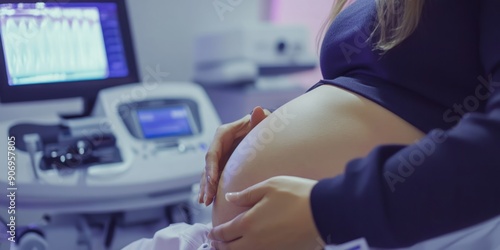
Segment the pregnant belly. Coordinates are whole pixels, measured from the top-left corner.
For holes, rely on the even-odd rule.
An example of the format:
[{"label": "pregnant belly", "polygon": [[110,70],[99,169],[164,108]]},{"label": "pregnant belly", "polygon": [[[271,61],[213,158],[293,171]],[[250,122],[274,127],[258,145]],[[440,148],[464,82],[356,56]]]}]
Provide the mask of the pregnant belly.
[{"label": "pregnant belly", "polygon": [[347,163],[352,159],[365,156],[374,147],[381,144],[409,144],[423,137],[423,133],[394,114],[363,97],[340,88],[328,85],[324,85],[297,98],[282,106],[251,131],[233,152],[221,176],[213,212],[213,226],[218,225],[228,221],[247,209],[235,206],[227,202],[224,198],[224,194],[228,192],[236,192],[274,176],[284,175],[295,176],[313,179],[321,179],[335,176],[342,173]]}]

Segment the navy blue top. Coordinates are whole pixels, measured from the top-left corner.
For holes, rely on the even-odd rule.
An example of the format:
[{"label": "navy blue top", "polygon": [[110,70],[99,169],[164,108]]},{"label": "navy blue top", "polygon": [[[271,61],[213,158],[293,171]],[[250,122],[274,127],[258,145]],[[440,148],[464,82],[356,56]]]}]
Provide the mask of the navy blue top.
[{"label": "navy blue top", "polygon": [[[338,244],[362,237],[366,238],[372,247],[402,247],[482,222],[500,214],[500,0],[426,0],[421,21],[415,33],[402,43],[382,56],[372,49],[372,42],[366,41],[374,24],[375,0],[358,0],[342,12],[331,26],[325,38],[321,54],[322,71],[325,79],[318,84],[332,84],[358,93],[378,103],[428,134],[425,138],[413,145],[385,145],[377,147],[367,157],[350,161],[344,174],[335,178],[322,180],[313,189],[311,195],[311,206],[316,225],[325,242]],[[481,100],[486,100],[488,105],[482,105]]]},{"label": "navy blue top", "polygon": [[[380,51],[373,50],[373,41],[368,41],[376,21],[376,4],[374,0],[358,0],[339,15],[326,34],[321,51],[321,68],[324,79],[319,84],[333,84],[360,94],[372,100],[406,120],[424,132],[437,128],[447,129],[453,126],[465,112],[475,110],[484,110],[479,99],[471,100],[465,98],[475,94],[479,76],[484,74],[479,49],[480,32],[479,17],[479,1],[462,0],[456,1],[428,0],[424,7],[420,23],[415,32],[401,44],[382,56]],[[487,92],[483,86],[482,93]]]}]

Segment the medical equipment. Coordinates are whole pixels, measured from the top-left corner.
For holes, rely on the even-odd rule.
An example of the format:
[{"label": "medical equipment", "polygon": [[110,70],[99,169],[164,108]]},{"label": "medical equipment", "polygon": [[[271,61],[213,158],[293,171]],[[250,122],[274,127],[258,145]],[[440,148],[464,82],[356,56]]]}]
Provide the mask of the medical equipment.
[{"label": "medical equipment", "polygon": [[195,50],[195,81],[205,85],[232,85],[247,82],[254,82],[264,76],[269,76],[297,72],[314,68],[317,63],[317,58],[309,51],[308,33],[305,27],[289,25],[275,25],[267,23],[256,23],[228,28],[201,35],[196,41]]},{"label": "medical equipment", "polygon": [[275,25],[268,23],[256,23],[226,28],[200,35],[195,44],[195,82],[200,83],[206,90],[219,113],[223,123],[231,122],[240,118],[249,112],[256,106],[261,106],[273,109],[304,93],[305,88],[288,76],[289,74],[313,69],[317,64],[317,59],[309,49],[308,34],[307,29],[300,26],[288,25]]},{"label": "medical equipment", "polygon": [[0,60],[0,68],[3,78],[0,84],[0,99],[2,103],[32,101],[58,98],[83,97],[90,105],[95,99],[97,92],[103,88],[134,82],[138,82],[138,77],[129,26],[124,1],[106,2],[93,4],[83,1],[73,1],[69,3],[62,3],[55,1],[2,1],[0,12],[2,36],[2,48],[1,55],[4,60]]},{"label": "medical equipment", "polygon": [[[204,164],[205,153],[216,129],[220,124],[217,114],[204,90],[198,85],[185,82],[168,83],[159,81],[139,83],[125,3],[121,0],[101,2],[82,0],[60,3],[52,1],[12,1],[0,4],[0,27],[2,42],[0,70],[0,113],[10,118],[0,120],[0,151],[11,157],[0,163],[0,196],[13,197],[8,204],[0,203],[0,216],[10,228],[6,239],[0,239],[3,248],[9,238],[17,243],[8,244],[20,250],[43,249],[119,249],[134,240],[150,236],[156,231],[172,222],[190,222],[205,212],[192,205],[192,188],[199,180]],[[86,102],[82,111],[69,118],[60,116],[56,110],[44,110],[38,106],[47,107],[40,100],[55,100],[63,107],[68,97],[81,97]],[[23,112],[17,112],[17,106],[23,106]]]}]

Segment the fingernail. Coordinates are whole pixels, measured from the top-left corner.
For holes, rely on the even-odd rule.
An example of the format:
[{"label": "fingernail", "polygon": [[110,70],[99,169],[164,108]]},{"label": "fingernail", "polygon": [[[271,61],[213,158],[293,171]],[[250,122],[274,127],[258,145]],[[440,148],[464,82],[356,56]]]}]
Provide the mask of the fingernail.
[{"label": "fingernail", "polygon": [[210,175],[207,175],[207,182],[210,184],[212,184]]},{"label": "fingernail", "polygon": [[205,194],[203,198],[203,202],[206,206],[207,197],[207,194]]},{"label": "fingernail", "polygon": [[238,194],[237,192],[232,192],[230,193],[226,193],[225,195],[225,199],[230,202],[235,199],[237,198]]}]

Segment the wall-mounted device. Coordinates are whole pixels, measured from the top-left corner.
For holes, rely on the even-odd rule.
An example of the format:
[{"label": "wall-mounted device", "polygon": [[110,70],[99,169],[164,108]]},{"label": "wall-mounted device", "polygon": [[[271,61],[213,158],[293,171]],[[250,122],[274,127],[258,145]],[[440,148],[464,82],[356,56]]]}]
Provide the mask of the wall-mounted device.
[{"label": "wall-mounted device", "polygon": [[256,23],[232,27],[200,35],[196,42],[195,51],[195,81],[204,87],[218,111],[223,123],[231,122],[240,118],[249,112],[256,106],[262,106],[267,108],[274,109],[305,92],[305,88],[291,78],[289,74],[313,69],[317,64],[318,59],[311,51],[308,39],[309,35],[306,28],[294,25],[278,25],[267,23]]},{"label": "wall-mounted device", "polygon": [[200,35],[195,44],[195,72],[194,81],[204,85],[230,85],[256,82],[261,78],[267,76],[273,76],[313,69],[317,64],[317,59],[309,49],[308,32],[305,27],[293,25],[278,25],[267,23],[256,23],[232,27]]}]

